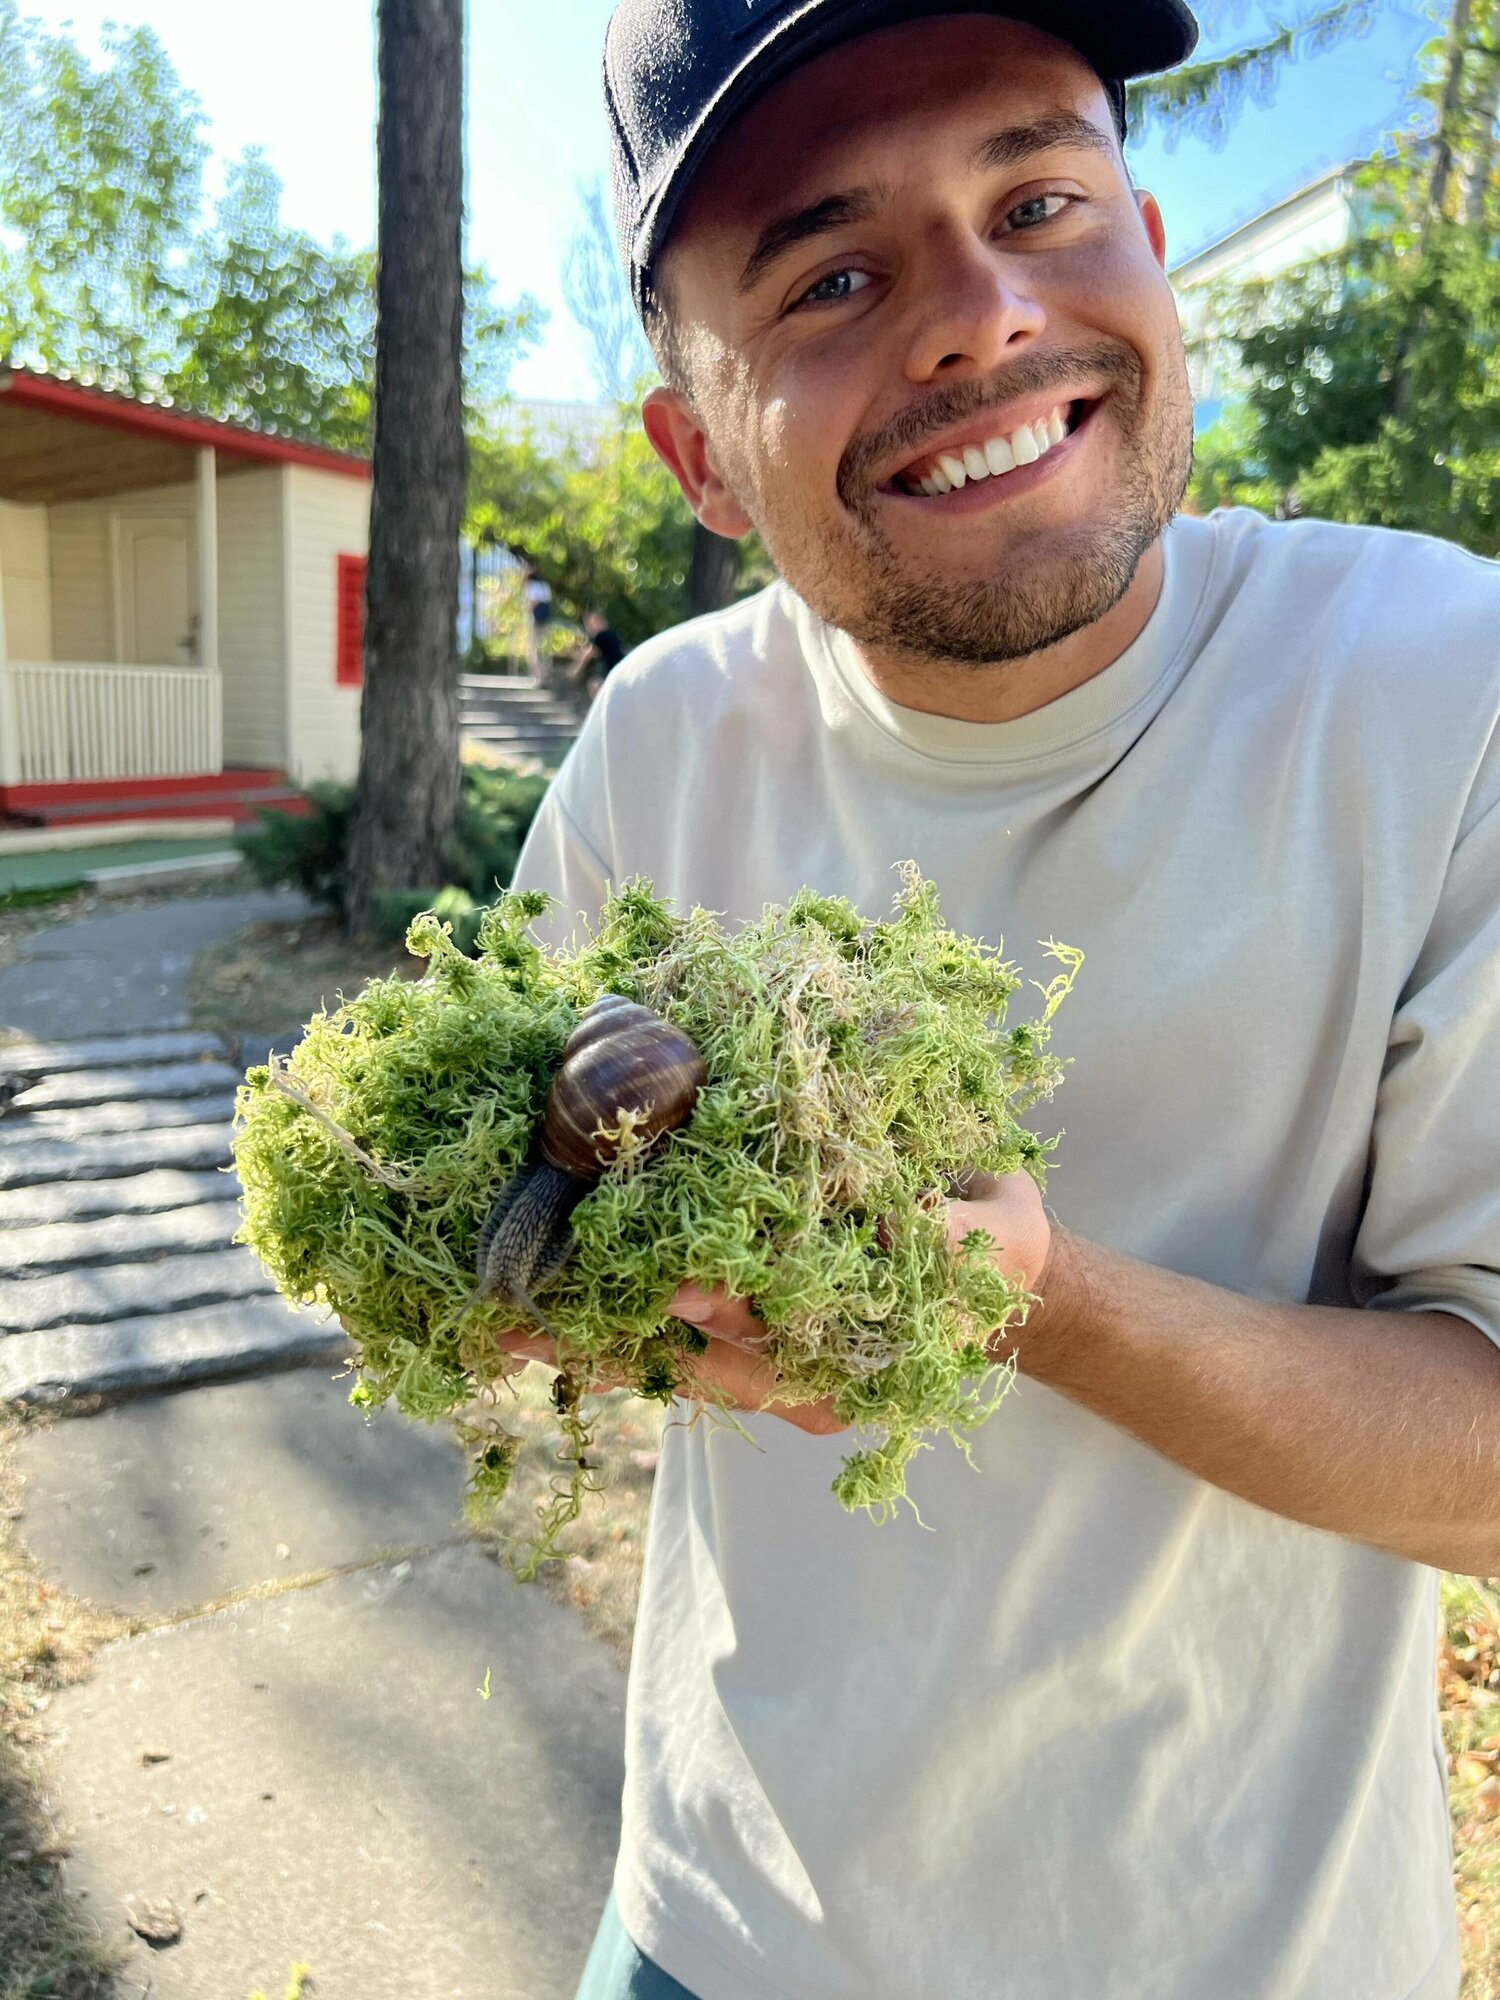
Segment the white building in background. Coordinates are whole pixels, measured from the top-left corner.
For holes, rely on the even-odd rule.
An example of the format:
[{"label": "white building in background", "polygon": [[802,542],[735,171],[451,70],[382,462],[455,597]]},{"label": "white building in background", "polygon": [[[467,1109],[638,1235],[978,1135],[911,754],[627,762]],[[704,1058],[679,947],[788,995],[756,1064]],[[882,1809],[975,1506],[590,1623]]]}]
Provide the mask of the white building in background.
[{"label": "white building in background", "polygon": [[506,401],[496,413],[498,422],[509,438],[528,433],[538,449],[545,453],[595,446],[616,424],[619,418],[614,404],[576,401],[532,401]]},{"label": "white building in background", "polygon": [[1329,171],[1170,269],[1169,276],[1178,300],[1187,352],[1197,431],[1205,430],[1234,396],[1238,380],[1234,349],[1220,337],[1216,322],[1214,294],[1217,286],[1270,279],[1313,257],[1334,253],[1348,244],[1357,229],[1357,195],[1354,178],[1362,162]]}]

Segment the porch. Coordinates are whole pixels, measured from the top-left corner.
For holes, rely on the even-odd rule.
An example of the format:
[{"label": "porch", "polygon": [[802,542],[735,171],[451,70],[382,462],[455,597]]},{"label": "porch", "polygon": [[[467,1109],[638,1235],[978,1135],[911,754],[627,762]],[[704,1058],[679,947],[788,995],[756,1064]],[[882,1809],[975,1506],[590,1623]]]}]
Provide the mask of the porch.
[{"label": "porch", "polygon": [[78,416],[75,407],[89,392],[15,372],[0,386],[0,798],[14,788],[218,772],[223,762],[223,701],[219,666],[217,453],[212,445],[136,434]]},{"label": "porch", "polygon": [[0,369],[0,819],[76,802],[103,786],[127,797],[133,781],[199,781],[235,771],[315,776],[350,762],[349,726],[357,725],[358,686],[335,685],[336,550],[363,551],[369,468],[362,460],[21,369]]}]

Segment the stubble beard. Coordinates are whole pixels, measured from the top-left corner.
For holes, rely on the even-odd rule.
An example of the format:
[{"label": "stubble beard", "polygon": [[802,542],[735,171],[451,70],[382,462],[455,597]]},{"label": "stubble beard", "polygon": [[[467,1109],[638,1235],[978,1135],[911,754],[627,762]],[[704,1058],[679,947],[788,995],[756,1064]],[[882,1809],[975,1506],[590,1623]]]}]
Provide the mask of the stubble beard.
[{"label": "stubble beard", "polygon": [[909,447],[914,452],[937,430],[965,420],[998,401],[992,385],[969,383],[936,393],[895,423],[850,445],[839,468],[838,487],[847,515],[837,531],[811,536],[805,516],[790,518],[763,489],[757,525],[780,574],[811,609],[872,653],[913,662],[978,667],[1018,660],[1042,651],[1101,619],[1125,596],[1143,556],[1164,531],[1182,501],[1192,469],[1192,412],[1185,370],[1163,369],[1153,405],[1147,403],[1140,360],[1131,350],[1112,348],[1052,352],[1036,367],[1021,359],[1006,369],[1003,400],[1102,379],[1110,382],[1109,405],[1091,420],[1114,423],[1122,474],[1106,518],[1020,536],[997,548],[991,575],[960,580],[914,570],[879,526],[873,472]]}]

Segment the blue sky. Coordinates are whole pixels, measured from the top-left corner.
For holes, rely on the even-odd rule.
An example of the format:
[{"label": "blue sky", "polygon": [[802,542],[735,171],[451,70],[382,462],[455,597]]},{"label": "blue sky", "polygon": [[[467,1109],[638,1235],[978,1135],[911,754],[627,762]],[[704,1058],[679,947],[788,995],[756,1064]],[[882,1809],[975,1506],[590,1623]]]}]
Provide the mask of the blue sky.
[{"label": "blue sky", "polygon": [[[221,158],[260,145],[285,183],[285,218],[322,236],[368,242],[374,230],[373,140],[375,113],[371,0],[257,0],[253,8],[205,5],[203,0],[23,0],[24,11],[55,27],[67,22],[91,50],[106,19],[151,26],[210,119],[209,139]],[[517,368],[512,387],[527,398],[591,398],[586,351],[561,299],[558,271],[578,214],[576,184],[606,169],[607,141],[598,85],[599,52],[613,0],[470,0],[469,147],[469,249],[489,264],[503,298],[529,290],[552,315],[539,346]],[[1163,202],[1174,258],[1205,244],[1319,173],[1371,147],[1400,120],[1412,57],[1433,27],[1414,6],[1385,5],[1371,34],[1286,70],[1271,105],[1247,107],[1222,151],[1185,138],[1171,151],[1155,141],[1133,149],[1133,171]],[[1267,16],[1250,0],[1215,0],[1203,47],[1218,51],[1263,31]]]}]

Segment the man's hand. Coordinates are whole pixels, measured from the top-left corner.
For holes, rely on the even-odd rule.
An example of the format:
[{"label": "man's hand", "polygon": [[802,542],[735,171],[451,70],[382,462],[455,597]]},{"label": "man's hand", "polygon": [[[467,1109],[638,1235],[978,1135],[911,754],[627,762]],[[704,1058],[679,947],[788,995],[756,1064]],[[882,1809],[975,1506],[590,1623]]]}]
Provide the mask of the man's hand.
[{"label": "man's hand", "polygon": [[[767,1332],[749,1300],[686,1283],[669,1300],[668,1312],[694,1326],[709,1339],[703,1354],[684,1357],[692,1378],[683,1391],[689,1400],[774,1415],[805,1432],[822,1435],[843,1429],[830,1400],[798,1405],[777,1401],[778,1376],[765,1355]],[[1003,1177],[976,1172],[962,1176],[951,1185],[947,1220],[949,1244],[955,1247],[974,1230],[981,1230],[992,1238],[999,1267],[1034,1292],[1040,1293],[1052,1243],[1052,1232],[1035,1181],[1023,1170]],[[513,1357],[557,1366],[552,1340],[520,1333],[502,1337],[501,1345]],[[592,1386],[601,1390],[621,1385],[605,1379]]]}]

